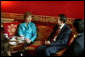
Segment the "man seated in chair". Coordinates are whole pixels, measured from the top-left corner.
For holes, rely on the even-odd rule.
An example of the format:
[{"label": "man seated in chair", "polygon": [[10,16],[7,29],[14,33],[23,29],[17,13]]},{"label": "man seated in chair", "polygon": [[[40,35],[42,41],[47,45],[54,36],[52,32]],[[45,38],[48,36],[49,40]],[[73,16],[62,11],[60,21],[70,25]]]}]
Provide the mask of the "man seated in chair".
[{"label": "man seated in chair", "polygon": [[[62,49],[67,47],[67,43],[70,35],[71,34],[71,30],[67,24],[65,24],[67,18],[66,17],[64,14],[59,14],[58,23],[59,26],[57,30],[57,24],[54,28],[54,31],[52,33],[49,37],[47,41],[44,42],[46,43],[41,46],[37,48],[37,54],[41,56],[42,55],[43,57],[43,55],[47,56],[51,56],[52,54],[56,54],[56,52],[60,51]],[[50,41],[53,39],[53,42]],[[54,36],[54,40],[53,38]],[[57,32],[58,32],[58,33],[57,34]]]},{"label": "man seated in chair", "polygon": [[78,35],[74,40],[71,45],[70,45],[66,51],[67,52],[64,52],[63,56],[84,56],[84,21],[81,19],[75,19],[73,24],[75,28],[75,29],[78,33]]}]

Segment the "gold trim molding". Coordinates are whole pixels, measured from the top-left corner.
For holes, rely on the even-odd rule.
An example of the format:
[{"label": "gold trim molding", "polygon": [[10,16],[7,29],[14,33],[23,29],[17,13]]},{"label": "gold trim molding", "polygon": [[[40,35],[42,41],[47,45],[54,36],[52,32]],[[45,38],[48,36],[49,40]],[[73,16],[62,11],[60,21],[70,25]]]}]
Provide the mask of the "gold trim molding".
[{"label": "gold trim molding", "polygon": [[[32,15],[32,20],[35,21],[48,22],[53,23],[57,23],[58,17],[53,16],[49,16],[37,15]],[[14,13],[1,12],[1,18],[8,18],[13,19],[24,20],[24,14]],[[67,18],[67,22],[65,23],[69,24],[72,24],[73,23],[75,18]]]}]

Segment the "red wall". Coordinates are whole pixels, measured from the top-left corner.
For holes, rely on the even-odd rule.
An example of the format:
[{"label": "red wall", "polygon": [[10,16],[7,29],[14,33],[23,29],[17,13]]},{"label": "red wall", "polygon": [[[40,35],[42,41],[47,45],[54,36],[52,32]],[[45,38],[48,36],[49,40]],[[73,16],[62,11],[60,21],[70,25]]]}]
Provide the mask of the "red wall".
[{"label": "red wall", "polygon": [[83,18],[84,20],[84,1],[1,1],[1,12],[17,13],[23,13],[27,11],[33,12],[31,13],[34,15],[40,15],[53,16],[57,16],[59,14],[65,14],[67,17],[72,18]]}]

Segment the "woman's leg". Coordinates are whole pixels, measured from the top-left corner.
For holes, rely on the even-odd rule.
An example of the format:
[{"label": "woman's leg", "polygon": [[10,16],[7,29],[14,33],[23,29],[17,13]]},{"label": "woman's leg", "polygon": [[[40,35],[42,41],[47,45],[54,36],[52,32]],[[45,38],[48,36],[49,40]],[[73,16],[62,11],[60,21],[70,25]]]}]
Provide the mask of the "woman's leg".
[{"label": "woman's leg", "polygon": [[41,45],[43,46],[40,46],[36,49],[37,55],[42,56],[44,56],[46,47],[48,46],[44,45]]}]

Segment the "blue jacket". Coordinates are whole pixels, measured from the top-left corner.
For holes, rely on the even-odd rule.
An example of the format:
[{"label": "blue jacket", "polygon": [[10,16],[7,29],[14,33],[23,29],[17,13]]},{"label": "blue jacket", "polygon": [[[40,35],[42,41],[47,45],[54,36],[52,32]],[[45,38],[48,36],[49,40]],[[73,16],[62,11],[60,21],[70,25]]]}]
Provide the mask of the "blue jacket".
[{"label": "blue jacket", "polygon": [[19,36],[24,35],[24,38],[29,38],[32,42],[36,39],[37,35],[37,31],[36,26],[34,23],[30,22],[29,22],[27,27],[26,22],[25,22],[21,24],[20,23],[18,30],[18,34]]}]

